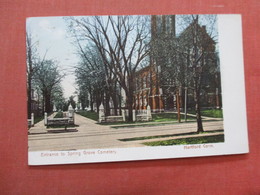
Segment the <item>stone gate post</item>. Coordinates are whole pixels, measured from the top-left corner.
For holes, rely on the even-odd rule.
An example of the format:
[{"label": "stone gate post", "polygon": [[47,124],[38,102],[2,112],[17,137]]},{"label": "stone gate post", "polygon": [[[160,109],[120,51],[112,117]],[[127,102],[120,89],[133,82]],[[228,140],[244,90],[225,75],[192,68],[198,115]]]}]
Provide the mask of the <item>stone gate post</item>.
[{"label": "stone gate post", "polygon": [[123,121],[126,121],[125,110],[123,108],[122,113]]},{"label": "stone gate post", "polygon": [[70,105],[69,104],[68,111],[68,116],[73,123],[73,125],[75,121],[74,120],[74,111],[72,106]]},{"label": "stone gate post", "polygon": [[149,104],[147,107],[147,119],[148,121],[152,119],[151,110],[151,108]]},{"label": "stone gate post", "polygon": [[48,125],[47,124],[48,117],[46,111],[44,114],[44,125]]},{"label": "stone gate post", "polygon": [[34,126],[34,113],[31,113],[31,126]]},{"label": "stone gate post", "polygon": [[99,123],[103,122],[105,119],[104,107],[102,103],[101,104],[99,107],[99,120],[98,118]]},{"label": "stone gate post", "polygon": [[133,122],[137,121],[136,120],[136,111],[137,110],[133,109]]}]

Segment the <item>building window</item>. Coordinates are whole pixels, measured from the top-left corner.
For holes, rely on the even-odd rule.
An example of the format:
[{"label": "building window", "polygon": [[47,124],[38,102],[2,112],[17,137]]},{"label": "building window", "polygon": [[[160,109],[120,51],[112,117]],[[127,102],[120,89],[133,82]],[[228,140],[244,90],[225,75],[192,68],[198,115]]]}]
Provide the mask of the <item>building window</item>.
[{"label": "building window", "polygon": [[150,82],[149,77],[150,79],[150,75],[149,73],[146,77],[146,87],[149,88],[149,84]]},{"label": "building window", "polygon": [[146,87],[146,77],[144,77],[143,80],[143,89],[147,88]]},{"label": "building window", "polygon": [[166,31],[169,35],[171,32],[171,16],[166,16]]},{"label": "building window", "polygon": [[136,79],[137,83],[136,81],[137,85],[137,90],[140,90],[141,86],[140,88],[140,79],[138,78]]},{"label": "building window", "polygon": [[157,18],[157,32],[158,34],[162,32],[162,15],[158,15]]}]

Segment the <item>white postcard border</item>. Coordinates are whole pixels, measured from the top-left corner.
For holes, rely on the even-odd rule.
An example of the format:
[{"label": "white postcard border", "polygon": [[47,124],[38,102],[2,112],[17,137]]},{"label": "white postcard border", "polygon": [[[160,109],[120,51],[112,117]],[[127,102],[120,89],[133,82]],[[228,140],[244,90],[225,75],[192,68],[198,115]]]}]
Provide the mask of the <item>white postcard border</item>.
[{"label": "white postcard border", "polygon": [[163,159],[189,157],[207,156],[249,153],[247,129],[246,111],[245,88],[243,57],[242,38],[242,26],[241,15],[218,15],[219,46],[221,70],[222,96],[223,104],[224,130],[225,142],[223,143],[204,144],[188,145],[168,146],[150,147],[150,146],[131,148],[118,148],[96,149],[92,149],[69,151],[50,151],[28,152],[29,165],[69,164],[82,163],[107,162],[122,161],[144,160],[157,159]]}]

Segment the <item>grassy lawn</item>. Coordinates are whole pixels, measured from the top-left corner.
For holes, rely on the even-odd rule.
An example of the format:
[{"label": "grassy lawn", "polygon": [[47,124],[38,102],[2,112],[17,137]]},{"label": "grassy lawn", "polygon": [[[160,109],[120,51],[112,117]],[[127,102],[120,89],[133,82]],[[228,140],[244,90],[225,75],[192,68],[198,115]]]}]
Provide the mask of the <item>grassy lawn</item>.
[{"label": "grassy lawn", "polygon": [[[178,117],[176,113],[155,113],[157,114],[152,114],[153,121],[156,122],[161,122],[172,121],[176,121],[178,120],[177,116]],[[187,116],[188,121],[190,119],[196,119],[196,118],[191,116]],[[185,116],[183,115],[181,115],[181,120],[184,120],[185,118]]]},{"label": "grassy lawn", "polygon": [[[121,125],[121,124],[123,125],[119,127],[121,128],[128,127],[127,125],[131,125],[132,123],[133,127],[148,126],[154,126],[167,124],[171,124],[177,122],[177,114],[175,113],[155,113],[157,114],[152,114],[152,119],[151,121],[147,121],[129,122],[124,122],[106,123],[102,123],[102,125]],[[148,123],[151,122],[168,122],[170,123],[158,124],[142,124],[144,123]],[[187,119],[196,119],[196,118],[191,116],[187,116]],[[186,118],[185,117],[184,115],[181,115],[181,119],[182,121]],[[116,128],[118,127],[113,127]],[[127,126],[124,126],[125,125]]]},{"label": "grassy lawn", "polygon": [[[198,133],[196,132],[192,132],[190,133],[173,134],[161,135],[156,136],[152,136],[136,137],[132,138],[118,139],[121,141],[132,141],[143,140],[150,139],[163,138],[175,136],[182,136],[191,135],[195,135]],[[206,134],[212,133],[225,132],[222,130],[217,130],[213,131],[205,131],[199,134],[204,134],[208,133]]]},{"label": "grassy lawn", "polygon": [[185,145],[196,144],[213,143],[224,142],[224,135],[217,135],[213,136],[208,136],[200,137],[184,138],[172,140],[158,141],[153,142],[149,142],[143,143],[144,145],[151,146],[161,146],[178,145]]},{"label": "grassy lawn", "polygon": [[[202,117],[203,116],[217,118],[223,118],[223,116],[222,109],[208,109],[204,110],[201,110]],[[188,111],[188,113],[193,114],[195,114],[195,111]]]},{"label": "grassy lawn", "polygon": [[86,111],[79,111],[81,112],[77,112],[77,114],[81,114],[80,115],[93,120],[98,121],[98,113],[94,112]]},{"label": "grassy lawn", "polygon": [[[152,114],[152,120],[150,121],[146,121],[130,122],[126,122],[108,123],[104,123],[104,125],[118,125],[122,124],[122,126],[117,126],[112,128],[126,128],[133,127],[131,128],[138,127],[143,127],[156,126],[160,126],[170,124],[176,124],[177,120],[178,121],[176,113],[155,113],[157,114]],[[189,120],[193,119],[195,120],[196,118],[191,116],[187,116],[188,121]],[[185,117],[186,116],[182,115],[181,116],[182,123],[184,121]],[[166,122],[164,123],[151,123],[149,122]],[[130,127],[129,124],[132,124]]]},{"label": "grassy lawn", "polygon": [[35,124],[43,120],[45,118],[42,116],[37,116],[39,117],[35,117],[34,120],[34,124]]},{"label": "grassy lawn", "polygon": [[[106,123],[102,123],[99,125],[121,125],[123,126],[112,127],[115,128],[136,127],[145,126],[156,126],[160,125],[173,124],[177,122],[177,114],[175,113],[155,113],[151,115],[153,119],[151,121],[147,121],[129,122],[122,122]],[[85,111],[81,111],[77,113],[80,114],[80,115],[93,120],[98,121],[98,114],[95,112]],[[159,124],[148,124],[151,122],[167,122],[169,123]],[[187,116],[187,119],[190,120],[196,120],[196,118],[192,116]],[[184,121],[185,117],[186,116],[182,115],[181,116],[182,123]],[[222,114],[222,110],[218,110],[216,111],[221,111]],[[207,111],[206,109],[205,111]],[[211,111],[210,109],[209,111]],[[130,125],[132,126],[129,126]]]},{"label": "grassy lawn", "polygon": [[[174,124],[173,122],[169,123],[171,122],[167,123],[163,123],[159,124],[161,123],[156,124],[150,123],[150,124],[148,123],[152,121],[145,121],[148,122],[144,124],[144,122],[128,123],[122,123],[122,125],[118,126],[113,126],[112,128],[118,129],[121,128],[128,128],[143,127],[148,127],[157,126],[161,126],[169,124]],[[110,125],[114,125],[114,123],[110,123]],[[132,125],[129,124],[134,124]]]},{"label": "grassy lawn", "polygon": [[[35,117],[34,118],[34,124],[35,124],[43,120],[44,120],[44,116],[37,116]],[[50,113],[47,115],[49,116],[54,112]]]},{"label": "grassy lawn", "polygon": [[[142,123],[157,122],[176,122],[177,120],[177,114],[173,113],[155,113],[157,114],[152,114],[153,120],[151,121],[147,121],[129,122],[122,122],[106,123],[102,123],[99,125],[122,125],[120,128],[124,127],[124,125],[129,125],[134,124],[132,125],[136,124],[136,126],[141,126],[145,125]],[[81,111],[77,113],[80,114],[80,115],[93,120],[98,121],[98,114],[95,112],[85,111]],[[193,117],[187,116],[187,119],[195,119],[195,117]],[[184,120],[184,115],[181,115],[182,120]],[[150,126],[153,124],[149,124]],[[156,125],[155,123],[153,126]]]},{"label": "grassy lawn", "polygon": [[133,126],[144,123],[150,122],[151,121],[146,121],[132,122],[124,121],[126,122],[121,121],[123,122],[112,122],[100,123],[100,125],[123,125],[119,127],[128,127],[128,125],[133,125]]},{"label": "grassy lawn", "polygon": [[[159,113],[153,114],[152,112],[152,120],[150,121],[145,121],[129,122],[123,122],[107,123],[102,123],[102,125],[124,125],[135,124],[139,126],[142,126],[142,123],[157,122],[175,122],[179,119],[177,119],[177,114],[175,113]],[[196,119],[195,117],[187,116],[187,119]],[[183,120],[185,119],[184,115],[181,115],[181,119]],[[148,124],[151,125],[153,124]]]},{"label": "grassy lawn", "polygon": [[[176,121],[172,121],[161,123],[150,123],[154,121],[145,121],[147,122],[143,122],[129,123],[122,123],[122,125],[114,126],[111,127],[116,129],[123,128],[129,128],[142,127],[146,127],[161,126],[168,125],[172,124],[170,125],[181,124]],[[187,123],[193,123],[196,121],[186,121],[188,122],[184,122]],[[115,125],[114,123],[110,123],[109,125]],[[209,119],[208,121],[210,121]]]},{"label": "grassy lawn", "polygon": [[59,112],[53,117],[56,118],[63,118],[63,112]]}]

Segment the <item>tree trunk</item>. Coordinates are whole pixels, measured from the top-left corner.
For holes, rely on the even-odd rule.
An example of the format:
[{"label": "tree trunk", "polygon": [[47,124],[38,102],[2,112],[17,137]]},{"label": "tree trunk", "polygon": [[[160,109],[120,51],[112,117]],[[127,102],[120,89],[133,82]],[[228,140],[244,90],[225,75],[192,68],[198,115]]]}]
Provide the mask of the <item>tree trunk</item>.
[{"label": "tree trunk", "polygon": [[32,101],[31,94],[31,77],[32,76],[28,75],[28,83],[27,96],[28,100],[27,103],[28,109],[27,110],[28,114],[28,118],[32,117],[31,116],[32,109],[31,108]]},{"label": "tree trunk", "polygon": [[103,102],[104,98],[104,91],[98,90],[96,92],[96,99],[97,113],[99,113],[99,106],[102,105],[100,104],[105,102]]},{"label": "tree trunk", "polygon": [[93,98],[90,102],[91,112],[94,112],[94,107]]},{"label": "tree trunk", "polygon": [[120,94],[118,95],[119,103],[118,102],[119,108],[119,115],[122,115],[122,109],[121,100],[122,102],[121,97],[121,86],[120,89]]},{"label": "tree trunk", "polygon": [[110,116],[111,112],[110,114],[110,95],[108,91],[106,91],[105,96],[105,103],[104,108],[105,106],[105,112],[106,116]]},{"label": "tree trunk", "polygon": [[197,127],[197,133],[200,133],[204,131],[203,129],[202,118],[201,120],[200,104],[200,87],[198,83],[197,79],[195,79],[194,84],[194,92],[195,108],[196,113]]},{"label": "tree trunk", "polygon": [[126,89],[127,94],[126,92],[127,97],[127,101],[128,115],[128,121],[132,122],[133,120],[133,99],[134,95],[133,84],[133,82],[134,84],[133,79],[129,78],[128,83],[128,92]]},{"label": "tree trunk", "polygon": [[117,117],[118,113],[118,107],[117,96],[116,85],[116,81],[113,89],[111,90],[113,90],[112,97],[111,95],[113,103],[115,112],[114,113]]},{"label": "tree trunk", "polygon": [[96,94],[96,105],[97,113],[99,113],[99,107],[101,103],[101,101],[98,94]]},{"label": "tree trunk", "polygon": [[91,110],[89,111],[94,112],[94,105],[93,98],[93,94],[90,90],[89,92],[90,96],[90,102],[89,102]]},{"label": "tree trunk", "polygon": [[130,92],[128,98],[127,104],[128,110],[128,121],[131,122],[133,121],[133,107],[132,109],[133,101],[133,94],[134,93]]},{"label": "tree trunk", "polygon": [[116,96],[118,95],[114,94],[113,94],[112,98],[114,106],[115,114],[117,117],[118,113],[118,108],[117,97]]},{"label": "tree trunk", "polygon": [[51,106],[51,96],[48,92],[46,93],[45,94],[45,109],[47,113],[50,113],[52,111]]},{"label": "tree trunk", "polygon": [[180,97],[179,92],[177,89],[176,97],[177,111],[177,115],[178,121],[180,124],[181,120],[180,109]]},{"label": "tree trunk", "polygon": [[45,97],[43,92],[42,101],[42,115],[43,117],[46,111],[45,108]]},{"label": "tree trunk", "polygon": [[32,100],[31,96],[32,84],[33,65],[32,58],[32,42],[31,44],[32,38],[30,34],[26,32],[26,38],[27,54],[27,59],[28,65],[27,70],[28,76],[27,80],[28,84],[27,95],[28,100],[27,104],[28,108],[27,113],[28,111],[28,118],[31,118],[32,107],[31,109]]}]

